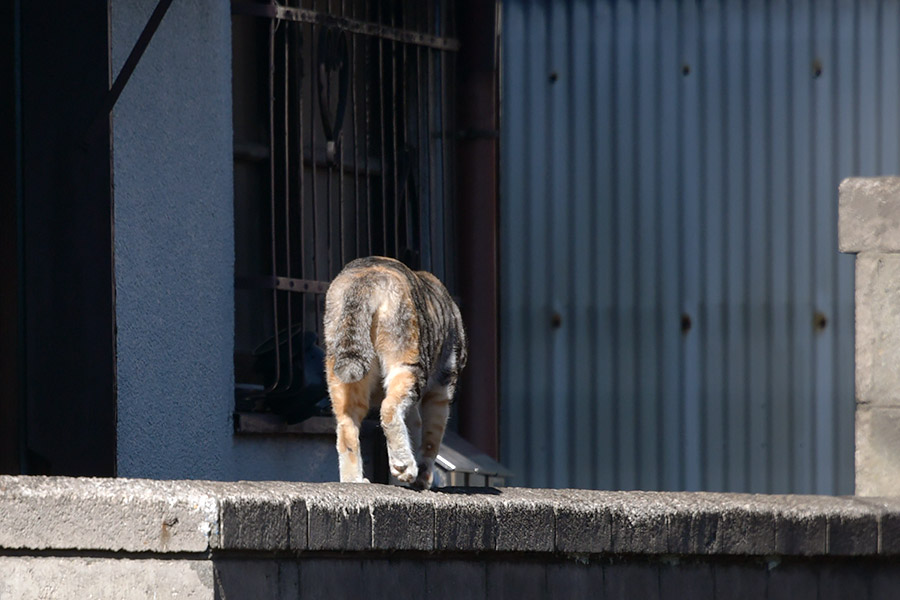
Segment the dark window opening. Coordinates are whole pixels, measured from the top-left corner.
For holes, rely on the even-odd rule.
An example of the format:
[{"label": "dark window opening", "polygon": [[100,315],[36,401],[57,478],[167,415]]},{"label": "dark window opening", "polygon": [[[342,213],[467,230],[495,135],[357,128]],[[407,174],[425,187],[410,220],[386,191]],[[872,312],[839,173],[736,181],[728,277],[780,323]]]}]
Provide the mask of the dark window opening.
[{"label": "dark window opening", "polygon": [[290,6],[234,0],[232,4],[235,189],[235,324],[236,432],[272,431],[324,412],[327,395],[322,371],[321,326],[326,287],[344,264],[357,257],[375,254],[398,258],[412,268],[433,271],[455,294],[457,287],[455,236],[453,107],[456,51],[453,2],[419,0],[304,2]]}]

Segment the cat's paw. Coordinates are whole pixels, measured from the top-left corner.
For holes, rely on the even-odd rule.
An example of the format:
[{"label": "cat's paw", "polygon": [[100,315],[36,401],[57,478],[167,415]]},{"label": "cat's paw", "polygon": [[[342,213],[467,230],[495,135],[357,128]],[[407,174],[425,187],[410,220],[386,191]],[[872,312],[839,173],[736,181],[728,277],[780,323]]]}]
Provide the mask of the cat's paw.
[{"label": "cat's paw", "polygon": [[364,477],[349,477],[345,479],[343,477],[340,482],[344,483],[370,483],[369,479]]},{"label": "cat's paw", "polygon": [[421,490],[430,490],[433,486],[433,471],[423,465],[419,465],[419,472],[415,480],[412,484],[413,488]]},{"label": "cat's paw", "polygon": [[395,458],[389,461],[391,474],[394,477],[398,480],[404,483],[411,483],[416,480],[418,473],[418,469],[414,460],[399,460]]}]

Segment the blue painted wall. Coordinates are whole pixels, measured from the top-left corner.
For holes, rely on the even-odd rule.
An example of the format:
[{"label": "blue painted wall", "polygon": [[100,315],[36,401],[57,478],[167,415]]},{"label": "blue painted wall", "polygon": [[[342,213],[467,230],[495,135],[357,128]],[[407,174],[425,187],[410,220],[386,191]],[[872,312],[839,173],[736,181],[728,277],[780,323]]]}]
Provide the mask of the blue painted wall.
[{"label": "blue painted wall", "polygon": [[[335,450],[297,438],[236,438],[232,432],[233,388],[233,184],[231,90],[231,20],[229,3],[216,0],[185,0],[173,3],[113,112],[113,155],[118,401],[118,475],[130,477],[172,478],[336,480],[337,476]],[[117,74],[153,9],[157,0],[112,0],[111,7],[112,73]]]}]

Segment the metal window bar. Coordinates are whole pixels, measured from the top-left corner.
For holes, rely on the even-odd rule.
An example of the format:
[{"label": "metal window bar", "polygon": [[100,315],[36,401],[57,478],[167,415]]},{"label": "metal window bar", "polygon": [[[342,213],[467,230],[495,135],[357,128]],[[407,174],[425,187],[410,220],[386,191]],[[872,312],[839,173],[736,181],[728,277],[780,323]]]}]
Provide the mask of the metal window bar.
[{"label": "metal window bar", "polygon": [[449,178],[452,171],[452,100],[455,54],[459,47],[452,28],[453,2],[437,0],[352,1],[301,1],[285,4],[233,0],[235,161],[235,340],[236,412],[271,412],[291,424],[321,411],[326,394],[322,369],[321,335],[324,295],[329,282],[346,262],[361,255],[378,254],[398,258],[413,268],[431,270],[454,290],[452,234],[454,208]]}]

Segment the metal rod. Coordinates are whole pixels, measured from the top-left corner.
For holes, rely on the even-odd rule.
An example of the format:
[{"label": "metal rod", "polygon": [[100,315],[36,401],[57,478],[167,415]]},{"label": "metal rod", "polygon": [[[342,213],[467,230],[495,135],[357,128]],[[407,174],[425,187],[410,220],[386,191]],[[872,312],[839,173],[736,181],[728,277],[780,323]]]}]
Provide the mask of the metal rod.
[{"label": "metal rod", "polygon": [[366,218],[367,234],[367,254],[372,256],[373,252],[372,208],[371,187],[371,175],[369,167],[370,162],[369,158],[370,122],[369,114],[370,104],[370,95],[369,82],[371,70],[370,67],[370,51],[371,43],[368,41],[364,41],[364,94],[363,98],[364,106],[364,147],[365,169]]},{"label": "metal rod", "polygon": [[[343,126],[336,135],[338,167],[338,199],[340,242],[339,268],[345,264],[346,232],[346,219],[344,203],[344,178],[343,165],[344,161]],[[350,75],[350,64],[344,65],[348,72],[348,78]],[[336,275],[334,271],[330,276]],[[350,59],[347,57],[348,63]]]},{"label": "metal rod", "polygon": [[172,0],[160,0],[154,10],[123,65],[113,84],[105,95],[97,114],[91,122],[81,142],[86,144],[98,133],[103,122],[109,120],[109,115],[137,66],[172,3]]},{"label": "metal rod", "polygon": [[426,125],[425,138],[428,179],[428,212],[429,242],[432,249],[430,263],[428,267],[430,271],[435,271],[435,262],[439,248],[437,244],[438,237],[437,232],[436,212],[435,207],[437,196],[435,188],[435,173],[433,145],[434,141],[432,124],[433,120],[432,108],[434,104],[433,97],[434,87],[432,61],[432,51],[426,48],[426,75],[425,79],[426,91],[425,113],[426,117]]},{"label": "metal rod", "polygon": [[[447,160],[449,135],[446,119],[447,114],[446,103],[448,95],[446,85],[446,69],[445,58],[442,53],[439,57],[440,65],[440,133],[441,157],[441,199],[444,245],[442,270],[444,274],[444,282],[455,292],[449,281],[450,275],[448,270],[446,245],[448,237],[449,225],[447,218],[448,214],[448,193]],[[442,17],[441,21],[444,26],[446,21]]]},{"label": "metal rod", "polygon": [[350,67],[351,99],[353,126],[353,185],[355,225],[355,253],[356,257],[360,257],[360,240],[361,234],[359,225],[360,221],[361,210],[359,194],[359,178],[358,155],[359,146],[358,127],[358,116],[356,70],[356,37],[351,37]]},{"label": "metal rod", "polygon": [[330,281],[324,281],[276,276],[239,276],[235,278],[235,287],[239,289],[247,289],[251,290],[266,289],[300,293],[304,293],[325,294],[329,285]]},{"label": "metal rod", "polygon": [[[276,21],[271,21],[269,29],[269,72],[268,76],[269,82],[269,134],[270,198],[270,236],[271,243],[272,277],[277,277],[276,232],[275,205],[275,143],[274,124],[275,120],[274,111],[274,82],[275,72],[274,57],[275,53],[274,44]],[[275,362],[275,380],[267,386],[265,392],[268,393],[277,388],[280,380],[280,352],[278,306],[278,297],[277,288],[272,288]]]},{"label": "metal rod", "polygon": [[[284,200],[285,262],[284,268],[287,278],[291,277],[291,261],[290,194],[290,127],[289,123],[290,105],[290,76],[289,72],[290,58],[290,35],[286,26],[283,33],[283,95],[284,175],[284,187],[283,196]],[[293,385],[294,373],[292,366],[294,362],[293,351],[293,337],[290,333],[293,327],[292,316],[292,299],[288,295],[286,302],[287,331],[288,373],[286,389],[290,389]]]},{"label": "metal rod", "polygon": [[[314,118],[316,111],[315,105],[317,96],[316,90],[318,74],[316,53],[315,28],[310,26],[311,39],[310,52],[311,61],[310,94],[311,99],[309,112],[310,118],[310,137],[313,156],[315,155],[316,129]],[[318,215],[316,166],[314,164],[311,170],[312,217],[312,243],[313,279],[319,279],[318,232]]]},{"label": "metal rod", "polygon": [[387,200],[388,196],[387,187],[387,176],[385,138],[384,107],[385,103],[384,99],[383,54],[384,39],[379,39],[379,59],[378,63],[379,75],[379,84],[377,88],[379,95],[380,144],[381,148],[381,157],[382,175],[381,179],[382,187],[381,215],[383,235],[381,254],[388,255],[387,242],[388,238],[387,231]]},{"label": "metal rod", "polygon": [[446,51],[458,51],[460,46],[457,39],[440,37],[424,33],[404,30],[376,23],[366,22],[341,16],[336,16],[308,9],[241,1],[233,1],[232,6],[232,14],[255,16],[287,21],[310,23],[318,26],[333,27],[355,34],[360,34],[407,44],[419,45]]},{"label": "metal rod", "polygon": [[[399,180],[398,169],[399,156],[398,149],[398,121],[397,116],[398,108],[395,104],[390,105],[393,125],[391,134],[393,155],[392,156],[393,178],[394,182],[393,191],[394,219],[394,257],[398,259],[402,259],[400,248],[399,222],[400,208]],[[396,103],[397,95],[397,55],[396,42],[391,41],[391,89],[392,93],[391,97]],[[391,17],[392,24],[394,20],[394,15],[392,12]]]},{"label": "metal rod", "polygon": [[[427,226],[430,213],[427,208],[429,197],[426,188],[428,184],[427,155],[427,115],[423,118],[422,114],[424,107],[422,89],[425,84],[422,75],[422,56],[423,52],[421,47],[415,47],[416,65],[416,146],[417,154],[416,158],[420,174],[418,183],[419,221],[416,225],[420,231],[420,264],[423,269],[431,270],[431,247],[426,248],[431,242]],[[421,28],[422,21],[420,10],[417,22]]]},{"label": "metal rod", "polygon": [[[294,33],[294,38],[297,42],[296,56],[293,62],[294,68],[294,94],[297,99],[297,118],[293,120],[296,132],[297,150],[297,181],[298,201],[300,212],[300,276],[303,277],[306,273],[306,246],[302,243],[306,236],[306,190],[304,189],[303,172],[303,82],[302,74],[303,70],[301,60],[303,56],[303,32],[301,23],[292,23],[291,29]],[[306,319],[306,312],[304,308],[303,318]]]},{"label": "metal rod", "polygon": [[[302,81],[303,69],[302,64],[304,39],[301,23],[291,23],[291,30],[296,41],[296,47],[293,63],[295,72],[294,83],[295,94],[297,101],[297,110],[295,119],[297,134],[296,139],[298,158],[296,165],[298,182],[299,228],[300,232],[299,247],[299,265],[300,277],[304,278],[306,274],[306,250],[304,242],[306,238],[304,167],[303,120],[303,88]],[[307,294],[300,294],[301,329],[307,331]]]},{"label": "metal rod", "polygon": [[[313,75],[310,79],[310,92],[311,96],[310,111],[310,128],[311,148],[315,155],[316,131],[315,121],[317,94],[317,78],[319,74],[317,66],[317,44],[315,38],[316,27],[310,26],[310,51],[312,71]],[[320,277],[319,263],[320,261],[318,249],[319,239],[317,191],[317,170],[314,163],[311,170],[313,224],[312,235],[313,261],[313,279],[317,281]],[[317,300],[315,304],[315,320],[317,324],[321,322],[320,304]]]}]

